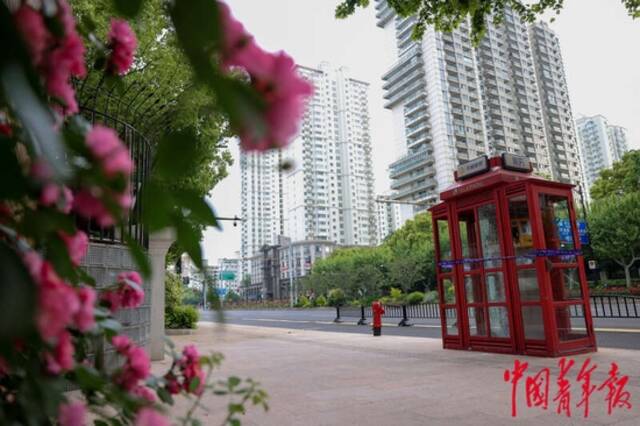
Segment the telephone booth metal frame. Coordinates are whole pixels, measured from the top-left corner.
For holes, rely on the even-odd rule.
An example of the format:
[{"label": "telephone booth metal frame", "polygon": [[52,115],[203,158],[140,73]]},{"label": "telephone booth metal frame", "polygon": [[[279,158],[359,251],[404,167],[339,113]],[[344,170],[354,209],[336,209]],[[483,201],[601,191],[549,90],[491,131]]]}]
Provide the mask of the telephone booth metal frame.
[{"label": "telephone booth metal frame", "polygon": [[589,294],[577,226],[571,184],[549,181],[532,174],[527,158],[504,154],[493,158],[482,157],[461,166],[455,174],[456,182],[440,194],[442,202],[430,208],[432,216],[436,254],[440,312],[444,348],[555,357],[597,351],[589,300]]}]

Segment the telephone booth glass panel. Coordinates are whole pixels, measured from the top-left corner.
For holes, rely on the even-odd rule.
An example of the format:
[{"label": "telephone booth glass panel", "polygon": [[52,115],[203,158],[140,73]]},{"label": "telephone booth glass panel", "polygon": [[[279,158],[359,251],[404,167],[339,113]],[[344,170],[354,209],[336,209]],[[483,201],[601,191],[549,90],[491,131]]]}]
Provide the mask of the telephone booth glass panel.
[{"label": "telephone booth glass panel", "polygon": [[519,194],[507,199],[511,232],[511,242],[515,258],[513,262],[516,270],[515,274],[519,296],[521,321],[525,346],[527,341],[545,341],[545,334],[544,317],[541,297],[540,278],[536,266],[534,252],[534,241],[533,230],[528,199],[526,194]]},{"label": "telephone booth glass panel", "polygon": [[438,284],[441,297],[441,303],[443,307],[441,313],[444,319],[444,324],[443,331],[446,336],[458,337],[460,335],[459,324],[459,318],[457,304],[455,284],[455,278],[453,272],[453,266],[446,262],[452,260],[452,250],[449,225],[447,217],[442,217],[435,219],[436,226],[435,235],[438,270]]},{"label": "telephone booth glass panel", "polygon": [[538,198],[544,238],[545,248],[550,251],[546,261],[553,304],[553,315],[558,339],[560,343],[583,339],[588,337],[584,307],[584,298],[580,276],[580,270],[575,252],[576,240],[574,221],[571,216],[569,196],[541,193]]}]

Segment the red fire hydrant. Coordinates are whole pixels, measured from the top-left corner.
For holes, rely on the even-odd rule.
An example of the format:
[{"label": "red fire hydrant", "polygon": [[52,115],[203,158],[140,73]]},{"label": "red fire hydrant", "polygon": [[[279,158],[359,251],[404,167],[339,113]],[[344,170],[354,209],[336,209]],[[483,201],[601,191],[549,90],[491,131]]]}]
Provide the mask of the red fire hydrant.
[{"label": "red fire hydrant", "polygon": [[381,332],[382,322],[381,317],[385,312],[385,311],[382,305],[379,301],[374,301],[372,304],[373,326],[373,336],[380,336]]}]

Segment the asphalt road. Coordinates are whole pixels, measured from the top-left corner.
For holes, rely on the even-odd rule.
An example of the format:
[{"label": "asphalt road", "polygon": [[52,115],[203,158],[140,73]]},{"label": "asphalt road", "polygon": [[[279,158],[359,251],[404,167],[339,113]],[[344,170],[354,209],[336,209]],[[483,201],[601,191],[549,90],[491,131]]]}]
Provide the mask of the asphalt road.
[{"label": "asphalt road", "polygon": [[[224,311],[224,321],[230,324],[326,331],[348,333],[358,333],[367,334],[372,332],[370,326],[356,326],[357,317],[342,317],[343,322],[338,324],[333,322],[336,316],[335,309],[315,308],[317,309],[256,310],[232,310]],[[640,349],[640,319],[594,319],[597,343],[601,347],[632,349]],[[399,319],[383,317],[383,334],[403,336],[441,338],[440,320],[410,320],[414,325],[410,327],[397,327]],[[218,313],[210,311],[202,311],[200,321],[218,322]]]}]

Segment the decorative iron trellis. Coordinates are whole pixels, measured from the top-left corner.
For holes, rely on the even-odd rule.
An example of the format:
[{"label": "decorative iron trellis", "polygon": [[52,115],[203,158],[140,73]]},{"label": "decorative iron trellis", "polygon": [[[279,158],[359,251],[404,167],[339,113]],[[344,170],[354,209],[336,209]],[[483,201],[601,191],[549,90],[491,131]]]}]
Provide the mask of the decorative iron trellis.
[{"label": "decorative iron trellis", "polygon": [[80,107],[81,114],[92,124],[100,123],[114,129],[129,149],[134,168],[130,183],[134,203],[126,221],[121,226],[102,228],[97,223],[77,218],[78,227],[86,232],[93,242],[112,244],[124,244],[126,233],[144,247],[148,248],[148,235],[141,221],[143,206],[138,200],[142,186],[149,174],[155,145],[158,139],[172,128],[172,119],[177,109],[177,98],[181,92],[180,88],[173,87],[170,81],[158,82],[143,82],[126,78],[117,83],[105,80],[100,72],[90,72],[84,80],[75,81],[76,93]]}]

